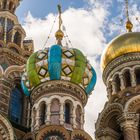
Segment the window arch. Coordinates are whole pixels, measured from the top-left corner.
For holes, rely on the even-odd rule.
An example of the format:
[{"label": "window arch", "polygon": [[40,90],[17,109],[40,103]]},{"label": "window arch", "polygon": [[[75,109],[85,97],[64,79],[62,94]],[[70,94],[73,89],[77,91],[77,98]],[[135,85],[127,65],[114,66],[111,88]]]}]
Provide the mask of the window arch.
[{"label": "window arch", "polygon": [[136,77],[136,81],[137,85],[140,85],[140,69],[136,69],[135,72]]},{"label": "window arch", "polygon": [[116,75],[115,78],[114,82],[115,81],[116,92],[119,92],[121,89],[121,85],[119,75]]},{"label": "window arch", "polygon": [[107,118],[103,121],[105,122],[104,127],[107,128],[108,128],[119,134],[119,136],[117,140],[124,140],[123,133],[122,129],[121,129],[120,125],[117,120],[117,119],[120,114],[118,111],[114,110],[115,111],[110,111],[110,112],[107,116]]},{"label": "window arch", "polygon": [[15,88],[12,90],[10,102],[10,111],[9,113],[11,121],[12,121],[18,124],[21,124],[22,118],[23,104],[23,95],[24,95],[22,90],[21,85],[19,82],[18,84],[16,84]]},{"label": "window arch", "polygon": [[40,106],[40,125],[44,125],[45,124],[46,114],[46,106],[45,102],[42,102]]},{"label": "window arch", "polygon": [[9,5],[9,9],[12,13],[13,6],[13,2],[10,2]]},{"label": "window arch", "polygon": [[64,110],[65,118],[65,123],[71,124],[69,123],[71,123],[71,105],[68,101],[67,103],[66,101]]},{"label": "window arch", "polygon": [[124,77],[125,85],[126,87],[130,87],[131,86],[131,82],[130,71],[128,70],[124,72]]},{"label": "window arch", "polygon": [[17,31],[15,34],[14,39],[14,43],[18,45],[20,45],[21,41],[21,34]]}]

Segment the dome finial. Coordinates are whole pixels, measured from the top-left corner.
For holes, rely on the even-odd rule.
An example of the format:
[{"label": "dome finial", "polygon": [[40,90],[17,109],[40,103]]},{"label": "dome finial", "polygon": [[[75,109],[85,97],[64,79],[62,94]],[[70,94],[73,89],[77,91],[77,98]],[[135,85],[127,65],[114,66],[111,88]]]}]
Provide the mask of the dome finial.
[{"label": "dome finial", "polygon": [[133,25],[129,18],[129,11],[128,4],[129,6],[128,1],[129,0],[125,0],[125,4],[126,8],[125,7],[126,11],[126,16],[127,20],[126,24],[126,28],[128,32],[132,32]]},{"label": "dome finial", "polygon": [[58,5],[59,19],[59,28],[57,32],[56,31],[55,36],[57,40],[57,44],[62,45],[61,42],[64,36],[64,34],[62,30],[61,31],[62,21],[61,14],[62,14],[61,10],[61,6],[59,5]]}]

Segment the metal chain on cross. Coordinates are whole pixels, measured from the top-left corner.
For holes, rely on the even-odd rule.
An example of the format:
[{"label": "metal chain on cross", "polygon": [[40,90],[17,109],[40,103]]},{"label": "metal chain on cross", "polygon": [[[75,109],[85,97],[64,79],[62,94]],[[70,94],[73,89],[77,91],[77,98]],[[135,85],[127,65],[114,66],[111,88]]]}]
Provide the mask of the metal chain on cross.
[{"label": "metal chain on cross", "polygon": [[66,28],[63,24],[63,29],[65,36],[64,35],[66,42],[67,47],[68,45],[69,43],[73,49],[73,45],[67,33]]},{"label": "metal chain on cross", "polygon": [[52,32],[57,19],[57,16],[56,16],[53,22],[53,24],[51,28],[48,36],[43,46],[43,50],[44,49],[48,42],[50,38]]},{"label": "metal chain on cross", "polygon": [[131,21],[130,22],[129,13],[129,5],[128,0],[125,0],[125,8],[127,21],[126,24],[126,28],[128,32],[132,32],[133,25]]}]

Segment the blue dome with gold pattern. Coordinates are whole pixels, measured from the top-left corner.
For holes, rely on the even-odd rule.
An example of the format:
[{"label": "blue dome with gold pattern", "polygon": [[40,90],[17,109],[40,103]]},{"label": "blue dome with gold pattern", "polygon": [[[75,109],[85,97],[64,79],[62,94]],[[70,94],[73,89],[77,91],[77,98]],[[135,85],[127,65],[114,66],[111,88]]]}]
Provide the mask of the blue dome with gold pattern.
[{"label": "blue dome with gold pattern", "polygon": [[89,95],[92,91],[95,85],[96,81],[96,74],[93,68],[89,63],[83,53],[77,49],[71,48],[62,47],[59,45],[54,45],[49,48],[45,48],[44,50],[38,51],[32,54],[28,59],[25,71],[22,77],[22,86],[24,91],[27,96],[29,96],[31,92],[34,88],[42,83],[49,81],[56,80],[61,80],[68,81],[74,83],[78,85],[84,89],[86,94]]}]

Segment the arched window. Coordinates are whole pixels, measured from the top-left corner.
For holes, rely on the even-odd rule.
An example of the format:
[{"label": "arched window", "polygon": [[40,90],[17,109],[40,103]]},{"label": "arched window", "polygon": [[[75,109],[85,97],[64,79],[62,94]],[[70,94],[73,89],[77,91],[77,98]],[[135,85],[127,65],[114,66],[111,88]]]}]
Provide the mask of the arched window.
[{"label": "arched window", "polygon": [[65,103],[65,123],[71,124],[70,123],[71,121],[70,120],[71,116],[70,118],[71,114],[71,110],[70,103]]},{"label": "arched window", "polygon": [[118,115],[117,112],[112,112],[112,115],[107,117],[109,117],[109,119],[107,121],[108,124],[107,127],[112,129],[113,130],[115,131],[113,132],[117,132],[120,136],[121,137],[117,140],[124,140],[123,133],[123,132],[120,126],[117,122]]},{"label": "arched window", "polygon": [[136,78],[136,82],[138,86],[140,83],[140,69],[136,69],[135,72]]},{"label": "arched window", "polygon": [[125,71],[124,75],[125,85],[126,87],[130,87],[131,86],[131,82],[130,73],[128,69],[127,71]]},{"label": "arched window", "polygon": [[10,110],[9,114],[10,112],[10,117],[11,121],[15,122],[16,123],[21,124],[22,117],[23,103],[23,95],[24,95],[20,84],[18,84],[20,83],[16,84],[15,88],[12,90],[10,102]]},{"label": "arched window", "polygon": [[18,45],[20,45],[21,41],[21,36],[19,32],[17,31],[15,34],[14,39],[14,43]]},{"label": "arched window", "polygon": [[116,75],[115,78],[115,80],[116,92],[118,92],[122,89],[119,87],[121,87],[119,75]]},{"label": "arched window", "polygon": [[41,125],[45,124],[46,114],[46,106],[45,102],[42,102],[40,106],[40,125]]}]

